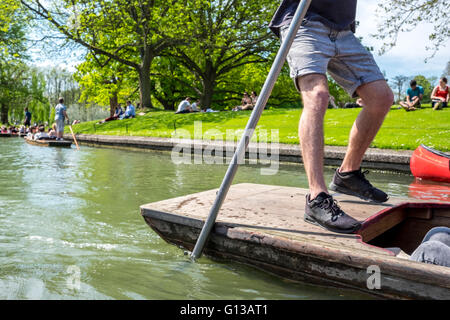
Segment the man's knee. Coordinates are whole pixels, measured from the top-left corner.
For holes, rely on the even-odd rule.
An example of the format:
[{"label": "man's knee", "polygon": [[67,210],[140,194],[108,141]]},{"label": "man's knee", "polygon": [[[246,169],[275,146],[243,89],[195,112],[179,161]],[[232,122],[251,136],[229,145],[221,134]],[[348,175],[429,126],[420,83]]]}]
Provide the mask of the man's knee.
[{"label": "man's knee", "polygon": [[324,75],[316,74],[312,74],[297,79],[300,90],[303,98],[304,108],[309,109],[313,109],[319,111],[325,112],[328,106],[329,102],[329,98],[328,83],[326,78]]},{"label": "man's knee", "polygon": [[394,101],[394,95],[391,89],[384,80],[379,80],[381,81],[377,81],[370,83],[366,84],[358,88],[357,92],[362,99],[375,107],[379,110],[381,107],[384,111],[388,112]]}]

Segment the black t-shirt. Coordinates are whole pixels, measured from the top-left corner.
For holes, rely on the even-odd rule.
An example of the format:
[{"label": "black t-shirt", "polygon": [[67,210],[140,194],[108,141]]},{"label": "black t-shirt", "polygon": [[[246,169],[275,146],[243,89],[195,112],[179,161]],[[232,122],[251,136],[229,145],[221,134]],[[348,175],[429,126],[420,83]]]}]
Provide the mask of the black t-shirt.
[{"label": "black t-shirt", "polygon": [[[353,30],[356,13],[357,0],[312,0],[311,4],[304,19],[311,20],[320,21],[331,28],[339,31],[352,28]],[[279,33],[280,27],[290,23],[300,2],[299,0],[283,0],[282,4],[278,8],[269,26],[270,29],[279,37]]]}]

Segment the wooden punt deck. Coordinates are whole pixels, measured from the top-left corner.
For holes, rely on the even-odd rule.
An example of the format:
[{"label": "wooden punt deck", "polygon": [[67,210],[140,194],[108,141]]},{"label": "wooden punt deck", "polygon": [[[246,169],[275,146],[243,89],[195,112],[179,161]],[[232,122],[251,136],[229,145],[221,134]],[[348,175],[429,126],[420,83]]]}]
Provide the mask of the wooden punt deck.
[{"label": "wooden punt deck", "polygon": [[57,147],[70,148],[73,142],[65,140],[61,141],[53,140],[33,140],[26,137],[23,139],[28,143],[32,145],[47,147]]},{"label": "wooden punt deck", "polygon": [[[241,262],[292,280],[355,289],[378,296],[389,298],[450,299],[450,268],[415,262],[395,256],[387,247],[399,247],[409,255],[418,246],[428,230],[435,226],[450,226],[450,203],[427,202],[416,200],[395,198],[382,205],[367,203],[353,197],[342,195],[334,195],[344,210],[357,219],[364,222],[359,234],[351,235],[333,233],[305,222],[303,218],[306,190],[297,188],[250,184],[232,185],[204,251],[209,256]],[[141,206],[141,213],[149,226],[168,242],[192,251],[201,229],[215,198],[217,189],[207,191],[153,203]],[[369,266],[378,266],[381,272],[381,288],[370,290],[367,286]]]}]

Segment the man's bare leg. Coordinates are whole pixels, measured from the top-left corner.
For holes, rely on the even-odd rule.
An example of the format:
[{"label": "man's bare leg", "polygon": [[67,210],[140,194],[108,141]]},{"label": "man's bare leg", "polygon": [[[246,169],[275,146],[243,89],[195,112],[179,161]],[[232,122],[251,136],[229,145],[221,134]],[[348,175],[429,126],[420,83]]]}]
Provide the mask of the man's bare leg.
[{"label": "man's bare leg", "polygon": [[380,80],[374,82],[368,83],[361,86],[357,89],[357,93],[362,99],[364,103],[364,107],[358,116],[351,130],[347,152],[339,171],[344,172],[354,171],[359,169],[364,155],[380,128],[383,122],[385,117],[389,111],[394,98],[391,90],[384,80]]},{"label": "man's bare leg", "polygon": [[419,97],[415,96],[417,97],[414,97],[411,103],[410,110],[414,110],[418,109],[416,107],[416,105],[418,105],[420,101]]},{"label": "man's bare leg", "polygon": [[405,101],[400,101],[399,103],[403,108],[404,109],[408,111],[409,111],[409,106],[407,102]]},{"label": "man's bare leg", "polygon": [[328,193],[323,174],[324,141],[323,124],[324,116],[327,109],[329,98],[328,84],[325,76],[320,74],[310,74],[297,79],[301,92],[304,106],[299,125],[299,134],[303,161],[308,179],[310,192],[310,198],[314,199],[319,193],[324,192]]}]

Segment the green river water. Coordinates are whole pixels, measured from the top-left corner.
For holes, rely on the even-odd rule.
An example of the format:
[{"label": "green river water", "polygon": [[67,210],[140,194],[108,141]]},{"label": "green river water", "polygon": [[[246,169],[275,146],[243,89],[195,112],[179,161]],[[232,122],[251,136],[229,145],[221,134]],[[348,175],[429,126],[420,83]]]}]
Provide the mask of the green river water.
[{"label": "green river water", "polygon": [[[300,299],[357,299],[369,297],[358,292],[291,282],[244,265],[231,262],[218,262],[203,256],[197,263],[190,263],[182,250],[165,242],[147,226],[139,212],[139,205],[219,187],[227,165],[177,165],[172,162],[169,153],[101,148],[82,147],[80,152],[73,149],[46,148],[29,145],[19,138],[0,138],[0,299]],[[307,187],[304,169],[299,165],[288,164],[280,166],[278,174],[271,176],[262,176],[258,166],[241,166],[233,183],[246,182],[299,187]],[[394,195],[406,196],[412,177],[408,175],[371,172],[369,177],[373,183]],[[74,269],[79,271],[80,286],[72,286]],[[333,172],[331,168],[326,168],[326,180],[330,180]]]}]

